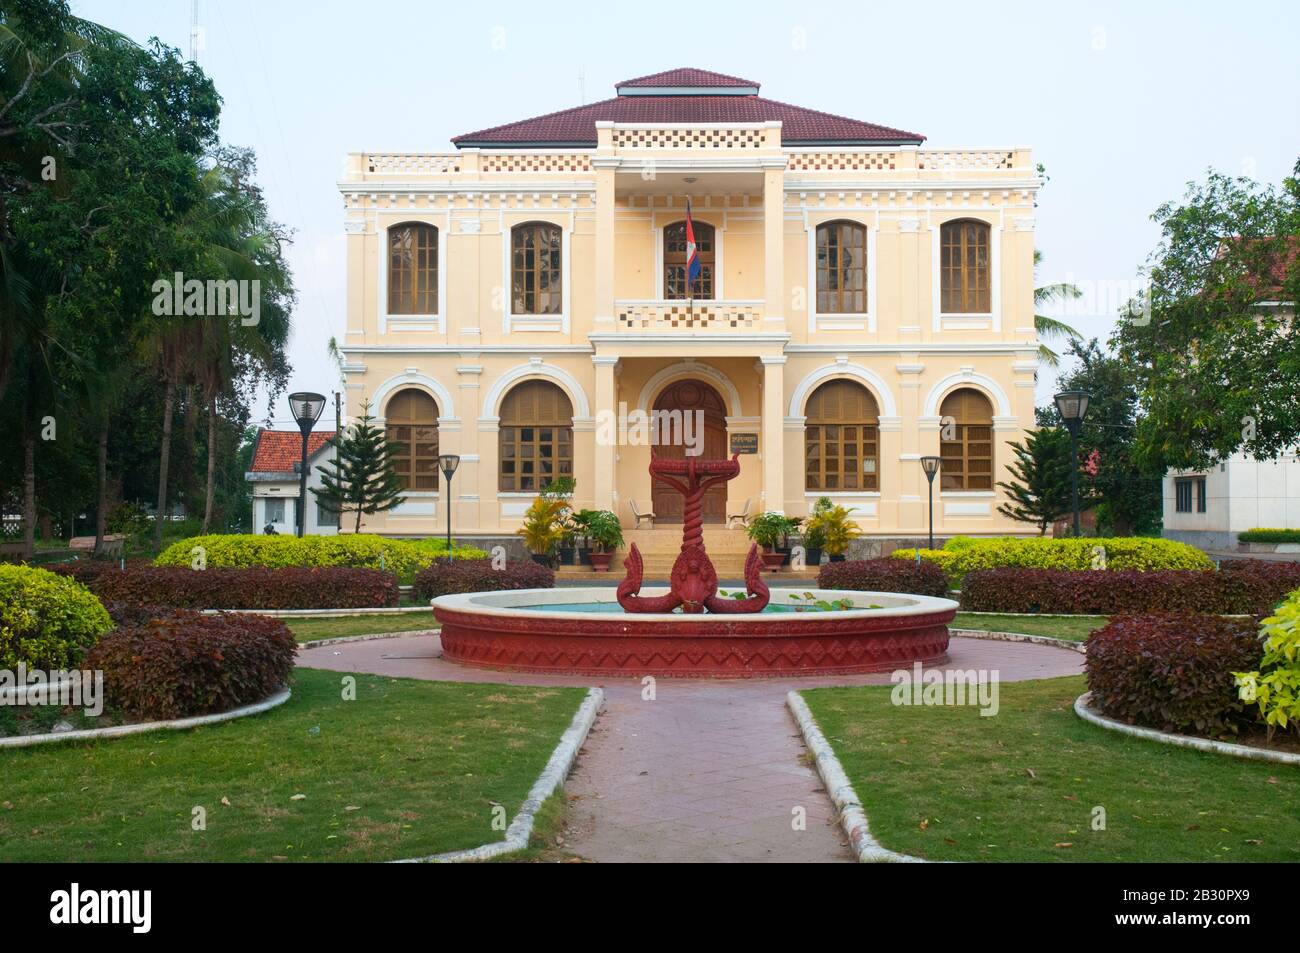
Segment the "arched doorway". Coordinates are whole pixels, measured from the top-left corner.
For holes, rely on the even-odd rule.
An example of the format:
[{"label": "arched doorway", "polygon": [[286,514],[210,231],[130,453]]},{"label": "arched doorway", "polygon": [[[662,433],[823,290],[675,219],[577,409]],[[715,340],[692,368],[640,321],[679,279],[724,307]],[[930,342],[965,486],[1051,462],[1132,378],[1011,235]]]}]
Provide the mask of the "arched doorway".
[{"label": "arched doorway", "polygon": [[[726,407],[721,397],[713,387],[697,379],[685,379],[669,384],[657,397],[653,410],[667,412],[679,411],[682,417],[667,418],[675,422],[670,432],[666,427],[659,431],[666,437],[670,434],[675,438],[652,449],[657,456],[669,459],[685,459],[686,452],[679,423],[696,412],[702,412],[703,431],[702,440],[703,450],[698,459],[722,459],[727,456]],[[652,506],[658,523],[681,523],[683,514],[683,500],[680,494],[655,480],[652,489]],[[726,515],[726,484],[722,483],[707,491],[703,503],[703,518],[705,523],[723,523]],[[696,440],[700,439],[696,421],[700,419],[693,416],[686,432]]]}]

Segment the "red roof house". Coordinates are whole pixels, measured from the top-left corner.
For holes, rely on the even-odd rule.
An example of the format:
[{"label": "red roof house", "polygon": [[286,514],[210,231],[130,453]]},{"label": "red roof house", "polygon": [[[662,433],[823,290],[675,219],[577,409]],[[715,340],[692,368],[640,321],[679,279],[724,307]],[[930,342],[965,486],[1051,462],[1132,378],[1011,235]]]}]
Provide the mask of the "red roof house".
[{"label": "red roof house", "polygon": [[[250,473],[263,474],[294,474],[296,464],[301,460],[301,434],[297,431],[281,431],[261,429],[257,435]],[[335,435],[336,431],[312,431],[308,440],[308,461],[316,456]]]}]

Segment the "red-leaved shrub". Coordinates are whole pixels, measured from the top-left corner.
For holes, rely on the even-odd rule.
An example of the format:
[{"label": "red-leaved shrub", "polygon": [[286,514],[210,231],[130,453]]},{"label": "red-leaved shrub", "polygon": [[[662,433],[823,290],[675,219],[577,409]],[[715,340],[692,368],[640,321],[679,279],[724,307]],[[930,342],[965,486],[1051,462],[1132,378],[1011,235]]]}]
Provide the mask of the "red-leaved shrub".
[{"label": "red-leaved shrub", "polygon": [[1263,654],[1256,620],[1232,619],[1187,613],[1120,616],[1087,638],[1086,672],[1094,706],[1110,718],[1163,730],[1217,736],[1234,731],[1239,723],[1251,719],[1239,697],[1232,672],[1256,669]]},{"label": "red-leaved shrub", "polygon": [[193,570],[183,567],[129,566],[124,572],[110,563],[84,562],[58,568],[82,582],[105,602],[198,609],[259,609],[360,608],[389,607],[398,605],[399,591],[395,576],[378,570],[336,567],[216,568]]},{"label": "red-leaved shrub", "polygon": [[126,609],[118,614],[127,623],[102,638],[86,657],[85,667],[103,672],[107,702],[135,720],[158,720],[217,713],[260,701],[288,683],[298,646],[286,625],[281,620],[250,614],[205,615],[185,610],[163,609],[161,617],[144,620],[136,610]]},{"label": "red-leaved shrub", "polygon": [[1255,562],[1252,566],[1236,566],[1222,571],[1176,570],[1143,572],[1127,570],[1043,570],[1004,568],[971,572],[963,578],[961,600],[964,610],[985,612],[1111,614],[1129,612],[1169,612],[1184,611],[1220,614],[1260,614],[1270,612],[1287,594],[1300,586],[1300,564]]},{"label": "red-leaved shrub", "polygon": [[494,568],[490,559],[476,560],[458,560],[449,564],[445,561],[439,561],[418,572],[413,583],[414,596],[426,601],[439,596],[458,593],[539,588],[553,588],[555,576],[554,571],[533,561],[507,561],[500,570]]},{"label": "red-leaved shrub", "polygon": [[942,597],[948,596],[949,582],[946,572],[933,563],[923,562],[919,564],[909,560],[883,558],[828,563],[820,567],[818,577],[818,588],[831,589],[893,592]]}]

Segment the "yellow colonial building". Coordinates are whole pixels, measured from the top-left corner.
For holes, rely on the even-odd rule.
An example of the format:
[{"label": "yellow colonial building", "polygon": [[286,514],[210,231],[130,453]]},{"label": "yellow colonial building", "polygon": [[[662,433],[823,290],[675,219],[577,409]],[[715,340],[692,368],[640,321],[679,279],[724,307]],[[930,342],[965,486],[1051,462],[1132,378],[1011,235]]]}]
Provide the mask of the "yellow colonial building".
[{"label": "yellow colonial building", "polygon": [[[754,81],[696,69],[677,69],[620,83],[609,100],[458,136],[453,153],[352,153],[343,180],[348,279],[345,372],[350,417],[366,403],[407,451],[399,461],[410,492],[398,510],[366,520],[369,531],[405,535],[441,533],[449,505],[457,537],[511,536],[536,491],[555,474],[576,477],[576,506],[615,510],[629,528],[639,513],[654,512],[660,525],[681,518],[675,498],[652,487],[647,467],[652,449],[625,423],[639,411],[696,411],[706,457],[741,451],[742,473],[704,505],[709,522],[770,510],[801,516],[823,494],[852,508],[867,536],[882,543],[925,536],[928,486],[919,458],[939,454],[944,465],[935,486],[935,526],[941,535],[1024,532],[996,512],[1014,441],[1033,423],[1037,344],[1033,308],[1034,199],[1040,184],[1027,148],[931,149],[921,135],[764,99]],[[702,273],[688,289],[685,223],[688,200]],[[435,460],[439,452],[461,455],[449,500]],[[682,446],[660,446],[653,452],[680,456]]]}]

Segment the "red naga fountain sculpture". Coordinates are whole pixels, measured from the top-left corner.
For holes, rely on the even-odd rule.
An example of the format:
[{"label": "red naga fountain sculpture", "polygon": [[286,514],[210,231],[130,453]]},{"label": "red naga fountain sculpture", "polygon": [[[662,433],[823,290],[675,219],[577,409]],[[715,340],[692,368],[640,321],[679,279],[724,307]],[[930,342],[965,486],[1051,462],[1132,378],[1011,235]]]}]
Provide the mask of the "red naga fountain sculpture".
[{"label": "red naga fountain sculpture", "polygon": [[728,460],[702,460],[692,457],[680,460],[652,458],[649,469],[651,476],[681,493],[684,499],[682,547],[670,574],[670,593],[658,596],[639,596],[643,575],[643,561],[636,544],[632,543],[625,564],[628,573],[616,592],[619,604],[627,613],[667,613],[681,607],[683,613],[694,614],[705,612],[727,614],[761,612],[768,604],[770,592],[761,576],[762,562],[757,545],[752,546],[745,562],[746,599],[736,599],[717,596],[717,574],[704,548],[702,509],[704,494],[710,487],[734,478],[740,471],[738,454]]}]

